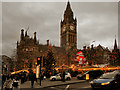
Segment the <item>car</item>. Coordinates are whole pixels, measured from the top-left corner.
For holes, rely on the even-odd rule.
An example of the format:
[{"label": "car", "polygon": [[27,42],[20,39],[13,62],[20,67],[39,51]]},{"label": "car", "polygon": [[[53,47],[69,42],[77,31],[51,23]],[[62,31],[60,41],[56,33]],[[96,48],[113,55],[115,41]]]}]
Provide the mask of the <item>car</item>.
[{"label": "car", "polygon": [[97,78],[103,74],[105,73],[101,70],[90,70],[92,71],[88,71],[80,75],[77,75],[77,79],[82,80],[86,80],[86,74],[89,74],[89,79],[92,80]]},{"label": "car", "polygon": [[120,72],[118,71],[112,71],[114,72],[106,73],[104,74],[97,79],[94,79],[94,80],[90,82],[91,86],[93,89],[97,88],[110,89],[116,88],[120,88]]},{"label": "car", "polygon": [[[50,80],[53,81],[58,80],[62,80],[61,73],[59,73],[55,75],[50,77]],[[70,80],[71,78],[71,77],[70,73],[66,72],[65,73],[65,78],[66,80]]]}]

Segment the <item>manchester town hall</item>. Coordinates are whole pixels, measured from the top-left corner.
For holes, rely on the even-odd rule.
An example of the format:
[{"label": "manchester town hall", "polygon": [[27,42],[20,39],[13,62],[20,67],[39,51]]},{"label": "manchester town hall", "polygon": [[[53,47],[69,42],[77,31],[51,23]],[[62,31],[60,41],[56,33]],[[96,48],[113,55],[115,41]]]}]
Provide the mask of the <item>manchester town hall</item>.
[{"label": "manchester town hall", "polygon": [[[35,31],[34,34],[34,38],[30,38],[30,37],[24,29],[21,30],[20,41],[19,43],[17,40],[17,57],[18,65],[17,65],[19,69],[25,68],[29,68],[31,66],[33,68],[37,67],[36,66],[37,61],[37,57],[44,56],[42,57],[47,58],[47,54],[49,50],[52,50],[54,58],[56,62],[55,65],[59,67],[63,65],[70,65],[72,64],[74,59],[76,55],[77,49],[77,20],[78,19],[74,18],[74,15],[69,2],[67,4],[66,10],[64,12],[64,19],[60,21],[61,29],[61,35],[60,33],[61,38],[60,47],[50,45],[49,40],[46,40],[46,45],[40,44],[36,37],[37,37],[37,33]],[[48,61],[46,59],[42,61],[42,67],[45,67],[44,63]]]},{"label": "manchester town hall", "polygon": [[[41,59],[41,64],[42,68],[46,68],[50,66],[47,65],[48,62],[55,67],[67,66],[67,67],[71,66],[71,64],[77,65],[78,63],[78,61],[76,59],[76,54],[79,50],[77,48],[77,20],[78,19],[74,18],[74,14],[72,10],[69,2],[68,1],[66,8],[64,12],[64,18],[60,23],[60,31],[61,29],[60,38],[60,47],[54,46],[55,45],[50,45],[50,41],[48,40],[46,40],[46,44],[44,45],[40,43],[37,39],[37,34],[38,33],[34,32],[34,36],[32,39],[28,34],[26,29],[26,32],[23,28],[21,31],[20,39],[19,43],[17,40],[17,64],[18,68],[16,69],[31,68],[36,68],[37,58],[38,57],[43,57],[42,61]],[[90,47],[83,46],[83,50],[82,50],[86,59],[88,62],[88,64],[97,64],[108,63],[110,59],[113,54],[109,54],[111,53],[109,49],[106,47],[107,48],[102,47],[100,44],[96,47],[92,47],[94,46],[92,44],[90,49]],[[50,52],[50,51],[54,54],[51,54],[54,60],[52,63],[48,58],[48,52]],[[114,47],[118,48],[117,47],[116,40],[115,38],[115,43]],[[112,63],[112,58],[111,61]]]}]

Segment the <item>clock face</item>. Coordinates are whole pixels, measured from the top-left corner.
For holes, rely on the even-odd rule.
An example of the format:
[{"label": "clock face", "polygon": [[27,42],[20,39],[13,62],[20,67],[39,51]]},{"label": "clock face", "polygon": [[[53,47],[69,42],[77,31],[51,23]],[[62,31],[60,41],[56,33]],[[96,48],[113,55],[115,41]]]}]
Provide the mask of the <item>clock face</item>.
[{"label": "clock face", "polygon": [[66,29],[66,28],[64,25],[63,29],[63,33]]},{"label": "clock face", "polygon": [[74,30],[74,26],[70,26],[70,29],[73,30]]}]

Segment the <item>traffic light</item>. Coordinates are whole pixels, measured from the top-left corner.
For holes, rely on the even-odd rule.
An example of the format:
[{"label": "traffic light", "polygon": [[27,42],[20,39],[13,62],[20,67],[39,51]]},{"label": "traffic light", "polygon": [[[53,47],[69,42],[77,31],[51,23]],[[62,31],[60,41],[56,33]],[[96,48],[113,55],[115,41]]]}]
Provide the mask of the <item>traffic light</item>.
[{"label": "traffic light", "polygon": [[37,57],[37,65],[41,65],[41,57]]}]

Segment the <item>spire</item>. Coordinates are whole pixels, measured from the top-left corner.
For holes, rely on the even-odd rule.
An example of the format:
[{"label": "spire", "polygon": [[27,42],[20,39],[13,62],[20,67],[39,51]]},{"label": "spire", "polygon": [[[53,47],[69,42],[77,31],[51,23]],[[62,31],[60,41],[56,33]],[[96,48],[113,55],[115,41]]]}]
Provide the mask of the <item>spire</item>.
[{"label": "spire", "polygon": [[25,33],[25,38],[27,36],[27,32],[29,28],[29,25]]},{"label": "spire", "polygon": [[66,13],[69,14],[67,13],[73,14],[70,4],[70,2],[68,0],[67,6],[65,11],[65,15]]},{"label": "spire", "polygon": [[71,5],[70,7],[70,2],[68,1],[66,9],[66,13],[67,11],[71,11],[72,13]]},{"label": "spire", "polygon": [[118,48],[117,47],[116,35],[115,36],[115,41],[114,46],[114,50]]},{"label": "spire", "polygon": [[64,19],[66,22],[68,18],[69,22],[72,22],[73,20],[73,12],[70,5],[70,2],[68,1],[66,9],[64,13]]}]

